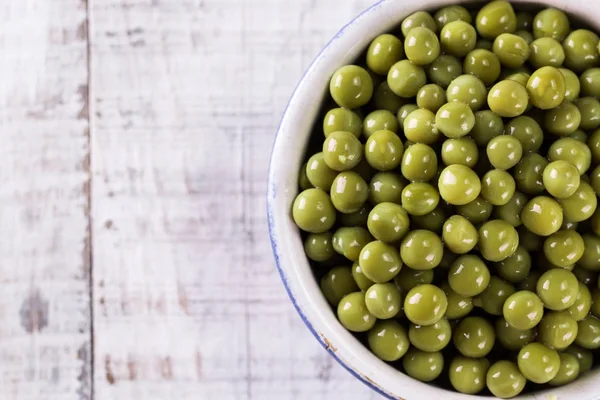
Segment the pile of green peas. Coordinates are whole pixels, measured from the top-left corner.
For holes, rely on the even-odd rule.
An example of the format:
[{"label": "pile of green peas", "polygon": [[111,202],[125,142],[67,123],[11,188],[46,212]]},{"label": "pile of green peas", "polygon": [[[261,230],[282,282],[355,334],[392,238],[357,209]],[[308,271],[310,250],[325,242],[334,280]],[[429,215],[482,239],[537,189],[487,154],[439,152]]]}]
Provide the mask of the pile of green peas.
[{"label": "pile of green peas", "polygon": [[340,67],[333,75],[321,125],[316,128],[299,179],[300,192],[293,204],[292,217],[303,233],[305,251],[312,264],[324,296],[336,311],[339,321],[380,358],[422,382],[431,382],[468,394],[489,393],[500,398],[511,398],[526,390],[569,384],[593,367],[593,351],[600,349],[600,212],[597,206],[600,188],[600,38],[556,8],[516,12],[508,1],[493,1],[476,10],[454,4],[431,13],[420,10],[404,19],[396,31],[376,37],[357,64]]}]

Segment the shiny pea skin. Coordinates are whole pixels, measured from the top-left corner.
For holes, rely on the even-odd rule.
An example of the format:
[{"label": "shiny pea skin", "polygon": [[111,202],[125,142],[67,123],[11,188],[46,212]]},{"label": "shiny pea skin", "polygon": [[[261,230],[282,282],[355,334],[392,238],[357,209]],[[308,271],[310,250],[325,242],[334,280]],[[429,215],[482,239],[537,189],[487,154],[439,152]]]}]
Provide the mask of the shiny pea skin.
[{"label": "shiny pea skin", "polygon": [[402,298],[399,290],[394,283],[376,283],[368,288],[365,293],[365,303],[368,311],[378,319],[382,320],[394,318],[400,311]]},{"label": "shiny pea skin", "polygon": [[369,214],[367,225],[370,233],[378,240],[390,243],[396,242],[402,239],[408,232],[410,224],[409,218],[404,208],[397,204],[384,202],[377,205],[373,208]]},{"label": "shiny pea skin", "polygon": [[350,331],[355,332],[365,332],[370,330],[375,324],[377,319],[369,312],[366,305],[364,292],[355,292],[347,295],[341,299],[337,308],[338,319],[343,326]]},{"label": "shiny pea skin", "polygon": [[345,266],[339,266],[333,268],[321,279],[320,288],[326,299],[332,306],[337,307],[343,297],[358,290],[356,283],[352,277],[352,274],[350,268]]},{"label": "shiny pea skin", "polygon": [[452,385],[459,392],[467,394],[476,394],[480,392],[485,388],[486,382],[486,375],[490,364],[481,360],[458,356],[453,359],[450,365],[449,377]]},{"label": "shiny pea skin", "polygon": [[362,177],[360,177],[357,173],[349,171],[339,173],[333,182],[331,189],[331,201],[336,209],[342,213],[353,213],[360,210],[365,203],[368,197],[368,186]]},{"label": "shiny pea skin", "polygon": [[397,275],[402,267],[402,263],[397,248],[380,241],[374,241],[364,246],[359,255],[359,264],[364,275],[373,282],[380,283],[384,283],[389,281]]},{"label": "shiny pea skin", "polygon": [[330,93],[335,102],[341,107],[352,109],[358,108],[368,103],[371,99],[374,90],[372,78],[366,70],[361,67],[353,65],[348,65],[342,67],[335,72],[330,81]]},{"label": "shiny pea skin", "polygon": [[478,234],[477,230],[467,218],[459,215],[454,215],[444,222],[443,229],[443,239],[445,244],[450,250],[456,254],[464,254],[469,252],[477,245],[478,239]]},{"label": "shiny pea skin", "polygon": [[385,361],[391,362],[399,360],[405,355],[409,348],[410,344],[405,328],[395,320],[386,320],[384,321],[377,321],[375,325],[369,331],[367,337],[367,341],[370,349],[377,357]]}]

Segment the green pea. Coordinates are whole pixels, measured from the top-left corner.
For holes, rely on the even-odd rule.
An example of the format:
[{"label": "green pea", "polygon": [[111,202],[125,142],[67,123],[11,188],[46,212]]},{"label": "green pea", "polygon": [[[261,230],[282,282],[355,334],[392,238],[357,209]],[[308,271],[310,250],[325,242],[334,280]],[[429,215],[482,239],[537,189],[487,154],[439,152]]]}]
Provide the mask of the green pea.
[{"label": "green pea", "polygon": [[455,208],[458,214],[463,216],[468,219],[471,223],[476,224],[482,223],[488,220],[492,213],[493,207],[491,204],[486,201],[483,197],[480,196],[471,202],[464,205],[460,205]]},{"label": "green pea", "polygon": [[546,111],[545,116],[545,127],[548,132],[558,136],[565,136],[574,133],[579,128],[581,121],[581,114],[578,108],[572,103],[568,101],[563,101],[560,105],[553,109]]},{"label": "green pea", "polygon": [[470,24],[464,21],[454,21],[446,24],[441,30],[440,39],[442,48],[447,53],[457,57],[463,57],[475,48],[477,38],[477,34],[474,27]]},{"label": "green pea", "polygon": [[453,359],[450,365],[449,378],[452,385],[458,392],[469,394],[476,394],[480,392],[485,388],[486,382],[486,374],[490,364],[485,360],[481,360],[458,356]]},{"label": "green pea", "polygon": [[476,143],[471,138],[463,137],[464,138],[452,139],[447,139],[442,145],[441,155],[443,162],[447,165],[460,164],[472,168],[475,166],[479,158],[479,152]]},{"label": "green pea", "polygon": [[347,295],[341,299],[337,308],[338,319],[343,326],[348,330],[354,332],[365,332],[370,330],[376,324],[376,318],[368,311],[365,300],[365,296],[363,292],[355,292]]},{"label": "green pea", "polygon": [[578,232],[571,230],[563,230],[565,231],[560,231],[550,236],[545,240],[544,247],[544,253],[549,261],[555,265],[563,268],[577,263],[583,254],[584,248],[584,240]]},{"label": "green pea", "polygon": [[341,213],[337,215],[337,221],[341,227],[366,227],[367,225],[368,214],[369,214],[372,208],[370,205],[366,204],[357,211],[358,212],[347,214],[343,214]]},{"label": "green pea", "polygon": [[563,209],[564,217],[571,221],[580,222],[589,219],[593,215],[597,208],[597,202],[598,202],[596,194],[592,187],[587,183],[582,181],[573,195],[567,198],[558,200],[558,202]]},{"label": "green pea", "polygon": [[416,65],[427,65],[434,61],[440,55],[440,44],[435,32],[427,28],[418,26],[410,30],[407,34],[404,43],[404,51],[408,60]]},{"label": "green pea", "polygon": [[410,222],[406,211],[398,204],[384,202],[377,205],[373,208],[369,214],[367,225],[370,233],[378,240],[391,243],[401,240],[405,236],[409,229]]},{"label": "green pea", "polygon": [[528,60],[530,53],[530,49],[528,43],[521,37],[514,34],[507,33],[503,33],[495,38],[493,45],[493,50],[502,65],[509,68],[516,68],[521,66]]},{"label": "green pea", "polygon": [[374,39],[367,51],[366,62],[370,70],[380,75],[387,75],[387,74],[392,66],[404,57],[404,53],[402,41],[395,36],[388,34],[383,34]]},{"label": "green pea", "polygon": [[570,197],[576,192],[580,185],[580,179],[579,170],[573,165],[566,161],[559,160],[550,163],[544,170],[543,175],[543,182],[546,189],[551,195],[558,199],[564,199]]},{"label": "green pea", "polygon": [[435,114],[431,111],[427,109],[421,108],[410,113],[404,121],[404,132],[407,139],[415,143],[421,143],[429,145],[436,143],[440,135],[437,127],[435,123]]},{"label": "green pea", "polygon": [[462,296],[467,297],[472,297],[480,294],[488,287],[490,280],[490,274],[489,270],[483,261],[478,256],[469,254],[461,256],[454,261],[451,266],[448,275],[448,282],[453,291]]},{"label": "green pea", "polygon": [[352,169],[357,166],[362,159],[363,155],[363,146],[354,134],[344,131],[337,131],[331,133],[325,140],[323,146],[323,154],[324,160],[328,167],[336,171],[347,171]]},{"label": "green pea", "polygon": [[429,270],[438,266],[442,260],[443,254],[443,244],[439,236],[433,232],[425,230],[413,230],[406,235],[403,240],[400,249],[400,254],[403,262],[409,267],[416,270]]},{"label": "green pea", "polygon": [[512,80],[503,80],[494,85],[490,90],[487,98],[490,109],[501,117],[517,117],[525,112],[529,103],[529,99],[527,91],[525,87],[517,82]]},{"label": "green pea", "polygon": [[551,109],[560,105],[564,99],[566,88],[566,83],[564,75],[556,67],[546,66],[535,71],[528,80],[527,89],[531,103],[536,107],[540,109]]},{"label": "green pea", "polygon": [[589,234],[582,235],[584,242],[584,252],[582,257],[579,261],[579,266],[587,270],[596,272],[600,271],[600,239],[599,235]]},{"label": "green pea", "polygon": [[416,182],[410,184],[405,187],[402,193],[402,207],[411,215],[421,216],[433,212],[439,203],[440,198],[437,190],[432,185],[425,183]]},{"label": "green pea", "polygon": [[455,292],[446,281],[441,287],[444,291],[446,295],[448,303],[446,313],[446,318],[453,320],[462,318],[468,315],[473,309],[473,305],[472,298],[467,296],[463,296]]},{"label": "green pea", "polygon": [[401,204],[401,195],[402,191],[407,184],[405,180],[398,174],[391,172],[380,172],[373,176],[370,182],[369,189],[369,202],[374,205],[386,202]]},{"label": "green pea", "polygon": [[417,104],[420,108],[429,110],[435,113],[442,106],[446,103],[446,92],[441,86],[434,84],[427,84],[421,88],[417,94]]},{"label": "green pea", "polygon": [[476,76],[468,74],[455,77],[449,84],[447,90],[447,98],[448,102],[456,102],[456,101],[467,104],[473,112],[477,111],[485,105],[487,93],[484,83]]},{"label": "green pea", "polygon": [[579,362],[575,356],[571,354],[565,353],[560,353],[560,367],[557,375],[548,383],[552,386],[560,386],[565,385],[572,382],[579,376],[580,368]]},{"label": "green pea", "polygon": [[574,304],[566,310],[575,321],[579,321],[589,314],[591,308],[592,302],[592,297],[590,291],[584,283],[578,282],[579,291]]},{"label": "green pea", "polygon": [[532,264],[531,258],[526,248],[522,246],[519,246],[513,255],[502,261],[496,264],[498,275],[502,278],[512,283],[520,283],[526,280],[529,274]]},{"label": "green pea", "polygon": [[404,152],[401,165],[401,170],[404,177],[410,181],[425,182],[429,181],[434,178],[437,172],[437,156],[434,150],[427,145],[418,143],[408,147]]},{"label": "green pea", "polygon": [[502,220],[494,220],[484,223],[479,229],[479,249],[483,257],[487,260],[497,262],[504,260],[514,254],[519,244],[519,235],[513,226]]},{"label": "green pea", "polygon": [[403,127],[405,121],[407,116],[414,111],[419,109],[419,107],[415,104],[404,104],[398,111],[397,115],[397,119],[399,123],[399,125]]},{"label": "green pea", "polygon": [[407,317],[413,324],[426,326],[433,325],[441,319],[445,313],[447,308],[447,299],[443,290],[433,285],[425,284],[416,287],[410,290],[407,295],[404,302],[404,310]]},{"label": "green pea", "polygon": [[571,345],[567,350],[566,348],[565,353],[573,355],[576,357],[580,367],[580,374],[583,374],[587,372],[592,368],[593,362],[593,354],[589,351],[576,345]]},{"label": "green pea", "polygon": [[523,149],[519,140],[512,136],[506,135],[502,135],[492,139],[488,144],[486,152],[490,161],[495,168],[505,170],[512,168],[521,160],[523,153]]},{"label": "green pea", "polygon": [[326,115],[323,122],[323,129],[325,137],[328,137],[332,132],[343,131],[349,132],[358,137],[359,137],[362,130],[362,121],[357,114],[349,110],[342,108],[336,108],[329,111]]},{"label": "green pea", "polygon": [[530,63],[536,68],[541,68],[545,66],[558,67],[562,66],[565,59],[565,53],[561,44],[554,39],[547,37],[543,37],[535,40],[530,44],[531,54],[529,58]]},{"label": "green pea", "polygon": [[526,345],[534,341],[536,336],[536,329],[530,329],[522,330],[512,327],[502,316],[496,320],[495,326],[497,339],[502,346],[508,350],[517,351]]},{"label": "green pea", "polygon": [[563,46],[565,53],[565,65],[569,68],[575,71],[581,71],[589,68],[594,67],[598,64],[599,57],[598,50],[599,38],[595,33],[585,29],[579,29],[571,32],[563,41]]},{"label": "green pea", "polygon": [[363,273],[358,262],[355,262],[352,267],[352,276],[356,284],[360,290],[365,291],[370,287],[375,284],[375,283],[366,277]]},{"label": "green pea", "polygon": [[439,206],[431,212],[420,216],[415,215],[411,215],[411,219],[413,226],[417,228],[431,231],[441,235],[443,225],[447,218],[446,213],[444,207]]},{"label": "green pea", "polygon": [[401,297],[399,289],[392,283],[375,283],[366,290],[365,295],[365,303],[368,310],[372,315],[379,319],[391,319],[397,315],[401,307]]},{"label": "green pea", "polygon": [[437,111],[435,122],[439,130],[445,135],[450,138],[458,138],[467,135],[473,127],[475,122],[475,117],[470,107],[464,103],[456,102],[452,102],[444,105]]},{"label": "green pea", "polygon": [[372,79],[368,72],[364,69],[358,66],[352,65],[348,65],[337,70],[332,77],[330,83],[330,93],[335,102],[341,107],[352,109],[358,108],[366,104],[370,101],[373,94],[374,87]]},{"label": "green pea", "polygon": [[[415,97],[420,88],[426,84],[426,75],[424,69],[420,66],[412,63],[408,60],[402,60],[392,66],[388,74],[387,81],[392,91],[393,92],[400,97],[406,98]],[[406,39],[405,43],[409,41]]]},{"label": "green pea", "polygon": [[358,290],[358,288],[353,278],[349,267],[341,266],[332,268],[321,280],[320,287],[326,299],[332,306],[337,307],[340,302],[345,296]]},{"label": "green pea", "polygon": [[480,317],[467,317],[459,322],[453,334],[453,342],[458,351],[464,356],[475,358],[484,357],[489,354],[493,347],[495,342],[496,336],[494,328],[487,320]]},{"label": "green pea", "polygon": [[497,56],[492,51],[481,49],[475,49],[467,54],[463,63],[463,70],[465,73],[473,75],[477,77],[486,85],[491,85],[497,80],[500,75],[501,69],[501,65]]},{"label": "green pea", "polygon": [[560,41],[564,39],[570,31],[570,24],[568,18],[564,12],[555,8],[547,8],[537,13],[533,21],[533,32],[536,38],[548,37]]},{"label": "green pea", "polygon": [[443,355],[439,352],[423,352],[412,347],[402,359],[402,364],[406,374],[413,378],[423,382],[429,382],[438,378],[443,371],[444,361]]},{"label": "green pea", "polygon": [[450,250],[456,254],[465,254],[471,251],[476,245],[478,241],[478,232],[471,222],[465,217],[459,215],[455,215],[446,220],[443,226],[443,239],[445,244]]},{"label": "green pea", "polygon": [[345,213],[352,213],[358,211],[365,203],[368,197],[368,186],[364,180],[356,172],[348,171],[339,173],[333,182],[331,189],[331,201],[336,209],[340,212]]},{"label": "green pea", "polygon": [[470,133],[471,136],[479,146],[486,147],[489,141],[498,136],[502,135],[505,129],[504,124],[500,116],[489,110],[482,111],[475,112],[475,123]]},{"label": "green pea", "polygon": [[535,383],[542,384],[551,381],[558,373],[560,366],[560,358],[558,352],[547,347],[539,343],[530,343],[521,349],[518,356],[518,363],[519,369],[527,379]]},{"label": "green pea", "polygon": [[444,88],[448,88],[451,82],[462,74],[462,63],[455,57],[448,55],[441,55],[429,65],[427,72],[430,81]]},{"label": "green pea", "polygon": [[308,160],[305,171],[306,171],[306,176],[312,187],[321,189],[325,191],[329,191],[333,182],[339,173],[330,168],[325,162],[323,153],[319,152],[314,155]]},{"label": "green pea", "polygon": [[304,249],[306,254],[308,258],[314,261],[321,262],[327,261],[333,256],[334,252],[332,244],[332,232],[324,232],[322,233],[312,233],[307,236],[304,243]]},{"label": "green pea", "polygon": [[452,337],[450,324],[447,319],[443,318],[431,325],[425,326],[411,324],[409,331],[409,338],[412,345],[421,351],[432,352],[440,351],[448,345]]},{"label": "green pea", "polygon": [[559,68],[559,71],[564,75],[566,85],[565,100],[572,101],[576,100],[579,96],[581,88],[581,83],[580,85],[579,77],[572,71],[568,69],[563,68]]},{"label": "green pea", "polygon": [[600,320],[594,316],[589,315],[578,322],[578,332],[575,339],[575,344],[582,347],[586,349],[593,350],[600,348]]},{"label": "green pea", "polygon": [[521,219],[526,228],[532,232],[540,236],[549,236],[558,231],[562,225],[563,219],[563,209],[559,203],[550,197],[543,196],[539,196],[530,200],[525,206],[521,214]]},{"label": "green pea", "polygon": [[512,225],[512,226],[517,227],[522,224],[521,217],[521,213],[524,207],[528,200],[528,197],[519,191],[515,191],[509,201],[505,204],[500,206],[494,207],[493,215],[496,219],[500,219],[505,221]]},{"label": "green pea", "polygon": [[476,17],[476,24],[477,30],[481,36],[487,39],[493,39],[502,34],[503,33],[511,33],[515,31],[517,27],[517,17],[511,5],[508,1],[498,0],[489,3],[482,7]]},{"label": "green pea", "polygon": [[487,313],[499,316],[503,314],[503,305],[510,296],[516,292],[516,291],[513,285],[495,276],[492,276],[488,287],[473,301],[476,306],[481,306]]},{"label": "green pea", "polygon": [[396,321],[392,320],[377,321],[373,327],[368,331],[367,339],[369,347],[374,354],[379,358],[385,361],[391,362],[396,361],[403,357],[408,351],[410,344],[405,328]]},{"label": "green pea", "polygon": [[387,130],[382,130],[372,134],[368,139],[365,146],[365,157],[370,166],[380,171],[388,171],[397,168],[401,162],[404,149],[403,143],[400,139],[394,132]]},{"label": "green pea", "polygon": [[446,167],[441,174],[438,183],[439,192],[441,197],[450,204],[457,205],[465,205],[475,200],[481,191],[481,182],[473,170],[465,166],[456,164]]},{"label": "green pea", "polygon": [[538,341],[552,349],[563,350],[570,346],[575,340],[578,333],[578,322],[570,315],[568,311],[555,312],[557,311],[546,313],[539,326],[538,333]]},{"label": "green pea", "polygon": [[376,88],[373,97],[372,101],[376,109],[388,111],[395,115],[401,107],[407,103],[407,100],[400,97],[393,93],[388,84],[387,81],[384,81]]},{"label": "green pea", "polygon": [[319,189],[307,189],[299,194],[294,201],[292,212],[294,221],[299,228],[307,232],[314,233],[322,233],[327,231],[332,227],[335,222],[336,216],[335,210],[329,195],[325,192]]},{"label": "green pea", "polygon": [[598,128],[600,125],[600,102],[596,99],[592,97],[583,97],[574,101],[573,104],[577,107],[579,111],[581,116],[580,129],[587,130],[592,130]]},{"label": "green pea", "polygon": [[363,126],[363,134],[367,139],[371,137],[374,133],[385,130],[394,132],[394,133],[398,132],[399,128],[398,122],[396,116],[392,112],[385,110],[378,110],[372,112],[368,114],[364,121]]},{"label": "green pea", "polygon": [[600,129],[599,129],[595,131],[589,136],[587,144],[594,162],[596,164],[600,163]]},{"label": "green pea", "polygon": [[489,369],[486,376],[486,383],[488,388],[493,395],[500,398],[511,398],[520,394],[523,390],[527,381],[525,377],[514,362],[502,360],[495,363]]},{"label": "green pea", "polygon": [[531,75],[527,72],[516,72],[518,73],[513,73],[509,75],[508,75],[503,79],[515,81],[525,87],[530,76]]},{"label": "green pea", "polygon": [[433,18],[428,12],[423,11],[419,11],[410,15],[404,19],[401,25],[401,29],[404,36],[406,37],[410,30],[416,27],[424,27],[429,29],[434,32],[438,31],[436,22]]},{"label": "green pea", "polygon": [[536,290],[538,295],[542,300],[546,308],[557,311],[566,310],[575,303],[579,289],[578,280],[572,272],[562,269],[551,269],[543,274],[537,282]]},{"label": "green pea", "polygon": [[380,241],[373,241],[362,248],[359,257],[359,264],[363,273],[367,278],[376,283],[384,283],[389,281],[397,275],[402,267],[402,261],[395,247]]},{"label": "green pea", "polygon": [[481,184],[481,196],[494,206],[501,206],[507,204],[512,198],[515,192],[516,186],[514,179],[510,174],[503,170],[495,169],[487,172],[482,179]]},{"label": "green pea", "polygon": [[530,291],[523,290],[515,293],[507,298],[503,306],[503,316],[510,326],[516,329],[523,330],[528,330],[533,328],[539,324],[544,314],[544,305],[538,296]]},{"label": "green pea", "polygon": [[432,270],[415,270],[411,268],[407,267],[403,267],[400,272],[395,279],[398,285],[405,293],[409,291],[415,287],[424,284],[430,284],[433,282],[434,274]]},{"label": "green pea", "polygon": [[369,232],[364,227],[341,227],[332,235],[332,246],[335,251],[352,261],[357,261],[361,251],[365,246],[373,240],[373,238]]},{"label": "green pea", "polygon": [[468,10],[462,6],[456,5],[450,5],[452,6],[447,6],[440,9],[435,13],[434,18],[440,31],[443,27],[448,24],[455,21],[462,21],[466,22],[470,24],[472,22],[472,18]]},{"label": "green pea", "polygon": [[581,94],[585,96],[591,96],[596,98],[600,98],[600,68],[590,68],[585,71],[581,74],[579,78],[581,89]]}]

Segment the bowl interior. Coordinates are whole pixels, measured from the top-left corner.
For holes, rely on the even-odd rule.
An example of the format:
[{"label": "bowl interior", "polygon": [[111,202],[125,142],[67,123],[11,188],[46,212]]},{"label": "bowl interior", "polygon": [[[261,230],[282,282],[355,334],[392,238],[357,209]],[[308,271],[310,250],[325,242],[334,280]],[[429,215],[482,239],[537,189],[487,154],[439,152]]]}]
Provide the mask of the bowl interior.
[{"label": "bowl interior", "polygon": [[[454,400],[485,398],[481,396],[469,396],[445,390],[414,380],[377,358],[352,335],[341,326],[331,308],[324,298],[305,255],[300,234],[290,215],[291,206],[298,192],[297,179],[308,142],[322,105],[331,75],[342,65],[353,63],[377,35],[391,31],[398,26],[404,17],[418,10],[431,10],[447,5],[460,3],[453,0],[423,0],[419,2],[410,2],[402,0],[383,0],[364,12],[346,26],[331,40],[317,57],[300,82],[287,107],[275,140],[270,163],[267,202],[267,209],[270,237],[277,265],[288,294],[301,317],[311,331],[332,356],[354,375],[389,399],[429,400],[432,395],[444,395],[445,399]],[[541,399],[548,400],[591,400],[600,398],[600,383],[596,383],[597,370],[564,387],[518,396],[522,400]],[[538,2],[511,0],[518,8],[552,6],[564,10],[573,17],[598,30],[598,25],[593,22],[600,20],[600,3],[584,0],[548,0]],[[479,1],[467,1],[460,4],[475,4]]]}]

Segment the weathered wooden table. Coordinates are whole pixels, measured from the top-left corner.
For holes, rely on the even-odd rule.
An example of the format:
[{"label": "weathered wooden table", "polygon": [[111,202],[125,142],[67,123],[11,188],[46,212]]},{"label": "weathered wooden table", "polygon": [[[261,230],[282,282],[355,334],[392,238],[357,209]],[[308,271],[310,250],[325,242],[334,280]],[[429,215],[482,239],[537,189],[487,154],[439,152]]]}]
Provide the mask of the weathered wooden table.
[{"label": "weathered wooden table", "polygon": [[319,49],[347,21],[374,0],[3,0],[0,4],[0,188],[1,202],[0,277],[3,294],[0,304],[0,399],[112,400],[189,399],[237,400],[242,399],[374,399],[379,398],[335,364],[305,329],[287,299],[274,267],[267,238],[264,201],[268,156],[278,121],[296,82]]}]

